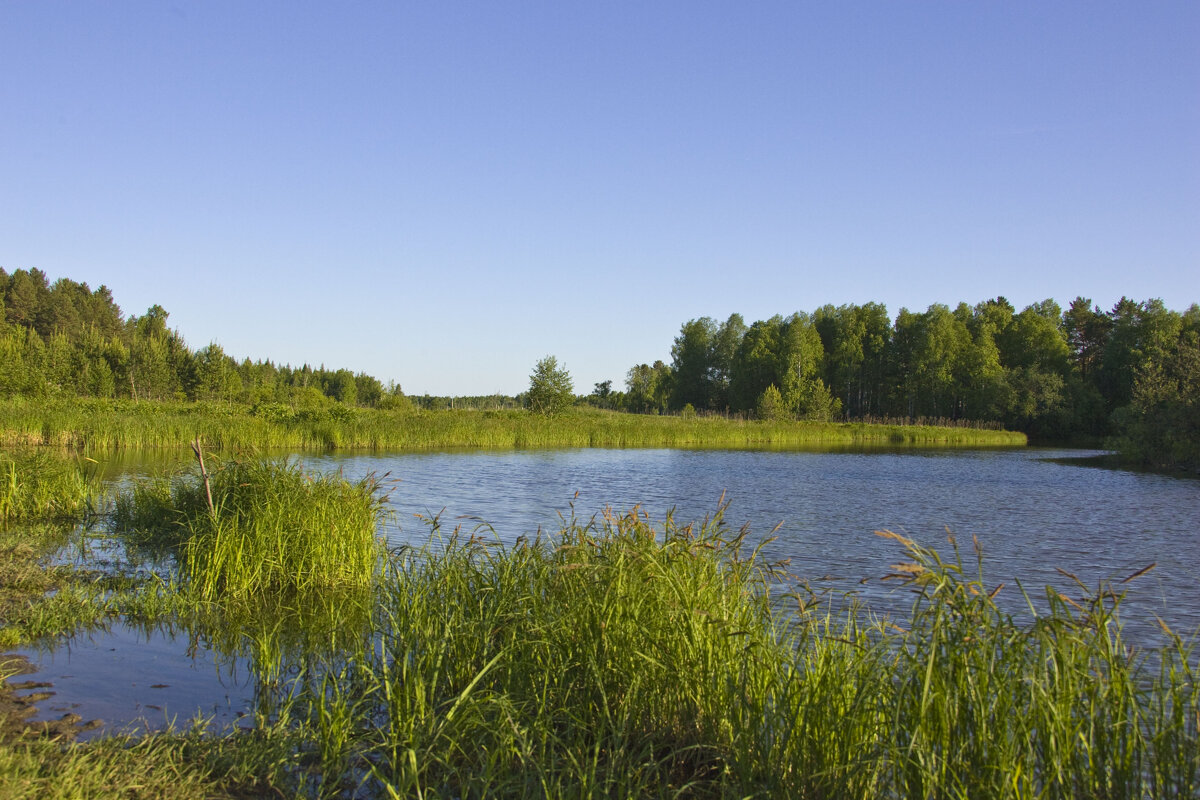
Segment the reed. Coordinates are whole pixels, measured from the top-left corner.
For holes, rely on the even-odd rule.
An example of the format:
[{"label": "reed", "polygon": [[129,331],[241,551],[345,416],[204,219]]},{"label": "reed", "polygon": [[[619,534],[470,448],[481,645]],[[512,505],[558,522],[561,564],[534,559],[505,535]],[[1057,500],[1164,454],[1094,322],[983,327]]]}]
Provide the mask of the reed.
[{"label": "reed", "polygon": [[96,400],[30,402],[19,397],[0,401],[0,444],[46,446],[91,452],[146,448],[181,448],[199,436],[209,448],[225,451],[241,449],[322,451],[333,449],[422,450],[441,448],[678,447],[811,447],[867,445],[890,446],[1020,446],[1028,442],[1024,434],[997,430],[926,425],[750,421],[713,416],[650,416],[580,408],[555,416],[534,415],[521,410],[468,411],[372,410],[336,406],[323,411],[293,411],[284,407],[268,409],[207,403],[167,403]]},{"label": "reed", "polygon": [[1164,649],[1138,654],[1122,642],[1118,614],[1121,594],[1104,586],[1067,601],[1055,592],[1022,623],[1000,610],[981,577],[967,578],[963,564],[894,534],[909,559],[896,571],[917,595],[908,619],[875,620],[850,607],[816,604],[803,593],[780,593],[783,574],[722,524],[720,513],[702,526],[652,525],[637,511],[583,523],[570,519],[556,537],[501,548],[486,537],[455,531],[393,559],[378,612],[376,651],[324,672],[318,685],[300,693],[325,793],[357,789],[382,796],[524,797],[959,797],[963,798],[1194,797],[1200,788],[1200,693],[1192,651],[1177,637]]},{"label": "reed", "polygon": [[335,474],[309,475],[299,464],[283,460],[250,459],[223,461],[210,472],[213,507],[209,507],[204,479],[195,471],[144,482],[117,496],[113,518],[113,529],[140,545],[166,547],[177,553],[182,577],[198,601],[236,601],[280,591],[346,590],[370,586],[379,569],[382,547],[375,535],[387,499],[379,482],[372,476],[353,484]]},{"label": "reed", "polygon": [[[561,531],[503,547],[486,528],[444,530],[436,517],[426,546],[392,551],[373,581],[350,591],[322,580],[278,592],[275,580],[241,593],[237,578],[191,612],[177,601],[204,593],[199,577],[131,595],[116,587],[87,601],[112,612],[156,621],[173,614],[224,653],[249,656],[261,685],[255,732],[203,737],[176,733],[69,748],[0,748],[0,778],[41,797],[57,773],[86,782],[118,780],[124,747],[146,755],[137,781],[160,792],[165,770],[204,793],[259,790],[285,796],[459,797],[1134,798],[1200,795],[1200,678],[1192,642],[1164,629],[1165,646],[1137,651],[1121,638],[1120,609],[1126,582],[1034,596],[985,583],[981,554],[970,569],[952,540],[950,557],[886,531],[903,553],[891,576],[914,594],[909,614],[880,620],[841,598],[816,597],[778,565],[765,562],[746,529],[732,530],[721,509],[702,524],[653,523],[638,510],[564,521]],[[294,463],[226,462],[213,471],[215,515],[209,512],[194,474],[170,481],[143,509],[118,503],[118,517],[162,521],[174,548],[184,546],[208,517],[266,519],[273,504],[295,509],[300,486],[339,482],[305,475]],[[997,602],[1007,591],[1028,609],[1015,618]],[[355,497],[378,498],[363,486]]]},{"label": "reed", "polygon": [[97,482],[82,466],[78,459],[44,451],[21,450],[12,452],[0,452],[0,523],[37,519],[80,517],[93,507],[99,491]]}]

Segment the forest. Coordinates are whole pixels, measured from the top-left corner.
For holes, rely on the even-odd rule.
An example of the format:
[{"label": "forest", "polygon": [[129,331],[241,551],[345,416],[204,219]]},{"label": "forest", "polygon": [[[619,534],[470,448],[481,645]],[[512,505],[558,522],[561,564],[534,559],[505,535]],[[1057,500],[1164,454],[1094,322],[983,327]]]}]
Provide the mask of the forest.
[{"label": "forest", "polygon": [[[833,421],[937,421],[1002,426],[1029,434],[1035,442],[1104,445],[1118,450],[1126,461],[1162,468],[1200,468],[1200,306],[1174,312],[1158,300],[1122,299],[1106,311],[1079,296],[1064,309],[1051,299],[1018,310],[1001,296],[971,305],[930,305],[923,313],[901,309],[893,319],[881,303],[833,306],[748,323],[736,312],[722,322],[706,317],[685,321],[670,348],[670,362],[639,363],[628,370],[623,392],[606,380],[578,402],[622,412],[732,415],[746,418]],[[167,324],[168,312],[156,304],[140,316],[124,316],[109,290],[62,278],[51,283],[40,269],[0,270],[0,397],[86,397],[239,403],[270,413],[276,408],[335,410],[340,407],[449,409],[512,408],[523,399],[492,396],[469,398],[405,398],[399,386],[343,368],[278,365],[269,360],[234,359],[214,343],[194,350]]]}]

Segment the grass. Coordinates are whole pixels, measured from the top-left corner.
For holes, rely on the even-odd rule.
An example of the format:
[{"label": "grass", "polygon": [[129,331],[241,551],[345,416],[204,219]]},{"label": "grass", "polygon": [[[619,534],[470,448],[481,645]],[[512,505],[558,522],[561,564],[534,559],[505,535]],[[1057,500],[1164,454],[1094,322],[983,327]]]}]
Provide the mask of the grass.
[{"label": "grass", "polygon": [[634,512],[584,524],[570,520],[556,538],[504,548],[461,532],[394,562],[379,611],[377,650],[327,670],[297,701],[309,703],[305,721],[324,792],[361,789],[378,797],[959,797],[963,798],[1194,797],[1200,789],[1200,692],[1192,649],[1176,636],[1161,650],[1139,655],[1122,642],[1117,614],[1121,596],[1105,586],[1070,601],[1054,593],[1027,624],[1001,611],[980,579],[966,579],[962,565],[895,535],[910,559],[898,572],[918,594],[910,619],[878,621],[814,604],[805,594],[777,595],[779,574],[715,519],[697,530],[668,521],[659,530]]},{"label": "grass", "polygon": [[0,451],[0,524],[36,519],[80,517],[92,507],[97,489],[96,482],[85,470],[78,459],[42,451],[20,450],[11,452]]},{"label": "grass", "polygon": [[[77,603],[148,623],[173,618],[225,655],[249,657],[259,685],[256,730],[229,733],[177,732],[64,747],[31,741],[0,747],[0,781],[17,796],[234,796],[804,798],[1192,798],[1200,794],[1200,678],[1193,644],[1165,628],[1162,648],[1138,651],[1123,641],[1119,619],[1124,582],[1035,597],[984,583],[982,555],[967,567],[953,541],[949,557],[890,532],[902,555],[891,576],[914,593],[909,614],[880,620],[841,599],[816,596],[724,522],[724,508],[698,526],[651,521],[637,510],[564,521],[559,532],[503,546],[485,529],[444,531],[435,517],[428,545],[383,554],[373,537],[380,510],[377,486],[306,474],[289,461],[229,461],[212,470],[213,511],[196,472],[130,488],[116,506],[117,528],[138,544],[164,546],[179,554],[179,581],[81,595]],[[0,576],[36,595],[48,585],[11,549]],[[326,538],[359,541],[361,566],[339,573],[353,559]],[[247,534],[235,548],[220,540],[229,530]]]},{"label": "grass", "polygon": [[218,450],[255,449],[327,450],[332,449],[412,450],[452,448],[657,447],[798,447],[859,445],[914,446],[1016,446],[1028,443],[1024,434],[977,428],[855,423],[764,422],[708,417],[634,415],[583,408],[550,417],[517,410],[476,411],[368,410],[337,406],[321,412],[293,411],[284,407],[266,409],[205,403],[163,403],[99,400],[47,401],[35,403],[19,398],[0,400],[0,445],[45,446],[93,452],[146,448],[183,447],[199,435],[208,447]]},{"label": "grass", "polygon": [[309,475],[298,464],[284,460],[226,460],[211,472],[211,482],[196,471],[171,479],[159,479],[141,483],[117,497],[113,528],[139,544],[170,549],[178,554],[181,577],[199,602],[241,601],[286,590],[302,592],[370,588],[378,571],[383,548],[375,534],[387,499],[374,476],[352,484],[335,474]]},{"label": "grass", "polygon": [[201,721],[190,731],[172,731],[144,737],[112,736],[81,744],[41,739],[27,739],[0,745],[0,775],[5,800],[79,800],[97,798],[120,798],[124,800],[156,800],[167,797],[183,800],[209,800],[219,798],[286,797],[293,786],[297,748],[290,733],[270,726],[255,732],[231,736],[212,736]]}]

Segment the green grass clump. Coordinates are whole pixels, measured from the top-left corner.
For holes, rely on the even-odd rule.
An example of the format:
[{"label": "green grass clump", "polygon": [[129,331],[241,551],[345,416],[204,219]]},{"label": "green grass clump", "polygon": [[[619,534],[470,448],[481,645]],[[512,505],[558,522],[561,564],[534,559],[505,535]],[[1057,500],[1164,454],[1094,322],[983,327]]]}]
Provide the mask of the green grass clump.
[{"label": "green grass clump", "polygon": [[723,774],[723,755],[733,733],[726,724],[728,709],[744,704],[743,690],[758,660],[784,657],[788,646],[776,638],[771,605],[764,590],[770,573],[752,556],[741,558],[742,538],[722,539],[716,522],[699,533],[669,521],[661,534],[636,512],[582,525],[571,522],[554,541],[537,540],[504,549],[460,534],[392,561],[379,612],[381,644],[372,658],[329,675],[313,699],[312,732],[332,785],[358,754],[381,792],[404,796],[662,796],[699,778],[710,781]]},{"label": "green grass clump", "polygon": [[32,451],[0,452],[0,524],[33,519],[81,517],[89,510],[96,487],[77,460],[55,453]]},{"label": "green grass clump", "polygon": [[804,592],[780,593],[782,573],[745,548],[745,532],[730,536],[718,517],[701,527],[651,526],[644,516],[634,513],[566,524],[558,536],[504,547],[459,532],[396,558],[383,585],[375,650],[341,662],[291,697],[309,709],[302,723],[322,793],[358,788],[369,796],[482,797],[782,797],[815,798],[944,797],[963,798],[1194,797],[1200,789],[1200,692],[1194,653],[1177,636],[1164,648],[1140,654],[1123,643],[1117,613],[1121,596],[1105,587],[1070,601],[1050,592],[1047,606],[1020,623],[1000,609],[980,579],[966,579],[962,565],[897,536],[911,560],[896,571],[917,594],[910,618],[884,621],[816,602]]},{"label": "green grass clump", "polygon": [[[198,472],[142,483],[116,497],[114,527],[138,544],[170,548],[178,554],[183,579],[199,599],[206,601],[234,601],[279,591],[345,590],[370,586],[379,569],[382,546],[375,534],[386,500],[373,476],[353,484],[336,474],[309,475],[296,462],[254,459],[228,461],[212,470],[210,487]],[[214,505],[208,506],[208,488]]]},{"label": "green grass clump", "polygon": [[884,532],[902,543],[913,561],[897,566],[918,597],[907,625],[880,640],[891,655],[884,663],[894,680],[883,687],[885,786],[900,796],[1079,798],[1195,797],[1200,788],[1200,677],[1192,646],[1167,630],[1169,644],[1155,651],[1140,652],[1123,641],[1119,616],[1122,595],[1106,584],[1090,590],[1080,582],[1081,597],[1072,599],[1047,586],[1044,611],[1028,603],[1032,620],[1019,624],[994,601],[1002,587],[986,590],[979,558],[979,579],[966,580],[960,558],[944,563],[937,553],[906,538]]},{"label": "green grass clump", "polygon": [[0,795],[7,800],[81,800],[85,798],[120,798],[124,800],[210,800],[214,798],[295,797],[299,789],[296,765],[298,748],[290,733],[277,725],[260,726],[255,732],[214,736],[201,721],[190,730],[165,732],[139,737],[119,735],[78,743],[31,737],[0,744]]}]

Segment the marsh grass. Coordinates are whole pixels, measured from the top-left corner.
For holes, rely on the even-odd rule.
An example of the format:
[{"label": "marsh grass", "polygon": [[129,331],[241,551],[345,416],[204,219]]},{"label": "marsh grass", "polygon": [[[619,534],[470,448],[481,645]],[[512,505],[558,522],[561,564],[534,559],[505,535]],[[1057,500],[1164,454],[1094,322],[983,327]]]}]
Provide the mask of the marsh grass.
[{"label": "marsh grass", "polygon": [[174,730],[142,737],[110,736],[83,743],[66,743],[44,739],[27,739],[0,746],[0,776],[4,800],[78,800],[82,798],[121,798],[125,800],[157,800],[168,797],[174,800],[295,796],[300,787],[296,778],[298,748],[294,732],[285,725],[264,725],[254,731],[233,735],[213,735],[202,719],[187,730]]},{"label": "marsh grass", "polygon": [[[113,527],[132,543],[177,554],[179,580],[102,581],[27,571],[24,556],[56,545],[51,525],[24,540],[0,538],[0,576],[23,596],[42,594],[40,617],[3,629],[30,632],[71,626],[91,614],[157,626],[172,617],[196,644],[250,664],[256,684],[255,729],[224,735],[167,734],[52,750],[36,744],[0,748],[0,779],[30,796],[53,796],[52,775],[114,793],[162,792],[167,771],[197,796],[260,792],[286,796],[429,797],[1188,798],[1200,795],[1200,689],[1194,644],[1164,627],[1163,647],[1136,650],[1122,638],[1122,594],[1137,576],[1091,588],[1077,581],[1070,595],[1048,588],[1043,596],[985,583],[982,553],[968,566],[953,539],[946,555],[886,531],[902,553],[890,576],[913,594],[909,614],[878,619],[843,597],[814,595],[724,520],[724,506],[702,524],[654,523],[638,510],[563,521],[561,530],[502,546],[488,528],[447,530],[433,517],[429,543],[385,553],[375,536],[383,501],[379,483],[308,474],[291,461],[225,461],[212,468],[213,510],[196,472],[139,484],[119,495]],[[126,767],[127,752],[144,754],[145,773]]]},{"label": "marsh grass", "polygon": [[1178,636],[1154,652],[1140,652],[1123,641],[1119,616],[1122,593],[1107,583],[1090,589],[1079,582],[1080,595],[1072,599],[1048,587],[1041,610],[1026,597],[1032,620],[1020,625],[998,607],[995,598],[1002,587],[987,588],[982,581],[982,557],[977,561],[979,578],[967,579],[956,547],[952,562],[904,537],[884,533],[902,544],[911,559],[897,572],[918,593],[907,628],[881,640],[889,649],[888,672],[894,676],[888,695],[887,785],[903,796],[1084,798],[1193,797],[1200,788],[1200,702],[1195,659]]},{"label": "marsh grass", "polygon": [[79,518],[94,507],[99,492],[98,483],[78,459],[57,453],[20,450],[11,452],[0,452],[0,524],[8,524],[25,520]]},{"label": "marsh grass", "polygon": [[794,447],[844,445],[931,446],[1018,446],[1028,443],[1024,433],[926,425],[749,421],[717,417],[636,415],[581,408],[550,417],[517,410],[473,411],[383,410],[355,409],[340,406],[321,412],[282,410],[267,414],[252,407],[202,403],[167,403],[77,399],[69,403],[52,400],[33,402],[19,398],[0,400],[0,445],[44,446],[98,452],[145,448],[183,448],[199,435],[208,448],[227,452],[239,449],[323,451],[333,449],[411,450],[446,448],[657,447]]},{"label": "marsh grass", "polygon": [[367,795],[442,797],[956,797],[963,798],[1194,797],[1200,789],[1200,699],[1192,650],[1177,637],[1160,650],[1138,652],[1120,639],[1120,592],[1103,585],[1069,600],[1054,592],[1021,623],[1002,611],[981,576],[968,579],[962,563],[892,534],[908,558],[894,573],[916,594],[909,618],[883,620],[784,593],[783,573],[724,526],[719,513],[702,526],[654,525],[636,511],[588,521],[567,520],[559,535],[502,547],[486,536],[437,530],[429,546],[393,558],[377,613],[377,645],[292,696],[301,708],[322,793],[361,790]]},{"label": "marsh grass", "polygon": [[197,600],[205,602],[238,602],[279,592],[343,591],[370,587],[378,572],[383,548],[375,534],[386,503],[385,487],[373,475],[352,484],[336,474],[310,475],[298,464],[284,460],[252,459],[224,461],[210,471],[213,508],[209,508],[204,480],[195,472],[143,482],[116,497],[113,528],[139,546],[176,552],[182,577]]}]

